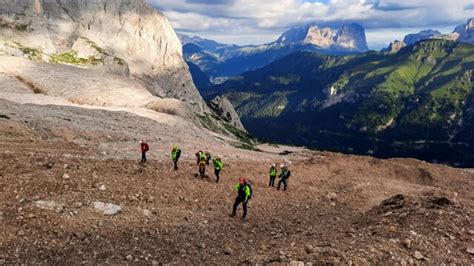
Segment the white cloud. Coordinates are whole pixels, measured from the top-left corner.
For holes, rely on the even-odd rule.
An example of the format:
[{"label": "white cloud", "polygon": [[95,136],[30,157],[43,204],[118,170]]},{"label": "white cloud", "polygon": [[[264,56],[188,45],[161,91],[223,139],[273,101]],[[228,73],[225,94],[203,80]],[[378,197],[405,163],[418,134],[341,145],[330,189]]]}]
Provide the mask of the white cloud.
[{"label": "white cloud", "polygon": [[[174,28],[178,31],[183,31],[206,37],[218,38],[218,40],[242,44],[249,43],[258,43],[271,41],[286,29],[293,26],[300,25],[310,22],[315,22],[325,26],[336,28],[342,23],[352,21],[360,23],[368,29],[369,43],[381,37],[374,32],[381,31],[387,38],[387,29],[397,29],[393,32],[401,29],[418,28],[433,28],[438,29],[455,26],[466,21],[472,15],[472,6],[474,6],[474,0],[332,0],[146,0],[165,13],[169,18]],[[391,39],[400,38],[394,35]]]}]

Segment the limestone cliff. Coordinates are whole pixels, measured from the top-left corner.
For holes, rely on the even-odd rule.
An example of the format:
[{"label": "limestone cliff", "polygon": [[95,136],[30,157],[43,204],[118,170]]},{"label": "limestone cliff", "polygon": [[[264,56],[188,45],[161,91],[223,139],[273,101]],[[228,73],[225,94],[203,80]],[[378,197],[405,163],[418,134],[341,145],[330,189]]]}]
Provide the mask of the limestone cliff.
[{"label": "limestone cliff", "polygon": [[155,96],[175,98],[190,103],[195,111],[203,111],[204,103],[193,83],[187,66],[182,58],[180,42],[165,16],[151,7],[143,0],[101,0],[87,1],[65,0],[0,0],[0,55],[18,55],[14,48],[21,51],[23,56],[36,60],[54,63],[67,63],[89,68],[100,68],[110,73],[130,76],[141,83]]}]

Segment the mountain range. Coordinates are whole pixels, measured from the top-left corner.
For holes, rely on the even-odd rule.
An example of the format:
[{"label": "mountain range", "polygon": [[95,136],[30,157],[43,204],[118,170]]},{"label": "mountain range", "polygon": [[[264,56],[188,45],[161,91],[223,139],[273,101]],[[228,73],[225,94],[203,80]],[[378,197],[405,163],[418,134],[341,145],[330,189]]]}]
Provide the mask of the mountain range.
[{"label": "mountain range", "polygon": [[314,24],[310,24],[300,27],[293,28],[283,33],[276,41],[266,44],[254,46],[246,46],[228,45],[205,39],[198,37],[192,37],[185,35],[179,35],[183,46],[183,52],[185,60],[196,65],[207,75],[212,79],[219,82],[219,78],[225,78],[234,76],[247,71],[255,70],[291,53],[301,51],[316,51],[321,53],[334,55],[353,54],[364,52],[368,50],[364,28],[361,25],[354,23],[344,25],[334,34],[330,28],[320,28]]},{"label": "mountain range", "polygon": [[331,56],[307,52],[293,53],[260,69],[237,76],[224,83],[201,91],[206,95],[224,95],[232,101],[247,129],[258,137],[273,141],[346,152],[352,152],[387,157],[398,156],[419,158],[473,166],[474,140],[471,133],[474,128],[473,74],[474,66],[474,46],[468,43],[441,39],[428,39],[406,46],[394,53],[374,52],[345,56]]}]

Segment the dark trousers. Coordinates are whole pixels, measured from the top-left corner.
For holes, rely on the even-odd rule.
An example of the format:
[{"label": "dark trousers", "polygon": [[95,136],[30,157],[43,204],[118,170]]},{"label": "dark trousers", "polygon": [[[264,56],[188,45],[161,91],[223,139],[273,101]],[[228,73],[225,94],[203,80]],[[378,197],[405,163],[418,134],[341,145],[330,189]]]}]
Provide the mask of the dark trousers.
[{"label": "dark trousers", "polygon": [[233,209],[232,216],[235,216],[236,214],[237,208],[240,203],[242,203],[243,209],[243,218],[245,218],[247,214],[247,203],[249,202],[245,202],[244,199],[238,196],[235,200],[234,204],[233,205]]},{"label": "dark trousers", "polygon": [[177,160],[173,160],[174,164],[174,170],[178,170],[178,161]]},{"label": "dark trousers", "polygon": [[274,187],[276,176],[270,176],[270,179],[269,186]]},{"label": "dark trousers", "polygon": [[280,190],[280,187],[283,182],[283,188],[284,186],[283,190],[287,190],[287,178],[281,178],[278,184],[278,185],[277,189]]},{"label": "dark trousers", "polygon": [[216,182],[217,184],[219,181],[219,177],[220,179],[219,173],[220,175],[220,169],[213,169],[215,170]]},{"label": "dark trousers", "polygon": [[147,161],[146,156],[146,151],[142,151],[142,157],[141,161],[142,163]]},{"label": "dark trousers", "polygon": [[204,177],[205,175],[205,165],[199,165],[199,173],[200,177]]}]

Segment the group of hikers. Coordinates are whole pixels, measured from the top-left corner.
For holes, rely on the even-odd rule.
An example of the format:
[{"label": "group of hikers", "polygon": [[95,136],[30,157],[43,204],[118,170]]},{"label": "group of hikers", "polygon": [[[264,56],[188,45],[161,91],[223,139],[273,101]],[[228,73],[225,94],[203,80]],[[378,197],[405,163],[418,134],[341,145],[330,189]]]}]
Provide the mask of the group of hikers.
[{"label": "group of hikers", "polygon": [[[196,175],[202,178],[206,177],[205,171],[207,166],[212,162],[216,179],[216,183],[218,183],[220,178],[220,172],[223,168],[222,158],[219,156],[212,158],[211,153],[200,150],[195,154],[196,160],[196,164],[198,167],[198,174]],[[252,188],[250,183],[245,177],[240,177],[238,182],[234,187],[237,193],[237,196],[233,205],[231,217],[235,217],[238,206],[242,203],[243,209],[243,218],[245,219],[247,215],[247,205],[252,196]],[[271,164],[269,171],[269,187],[274,187],[277,175],[280,179],[277,186],[277,190],[280,190],[282,184],[283,186],[283,191],[286,191],[288,186],[288,180],[291,174],[291,173],[286,164],[280,164],[280,172],[278,175],[278,170],[276,164]],[[173,162],[175,171],[178,171],[178,163],[181,155],[181,151],[176,144],[174,145],[171,151],[171,158]],[[144,141],[140,141],[140,149],[142,154],[141,163],[146,163],[147,161],[146,154],[150,149],[148,144]]]}]

